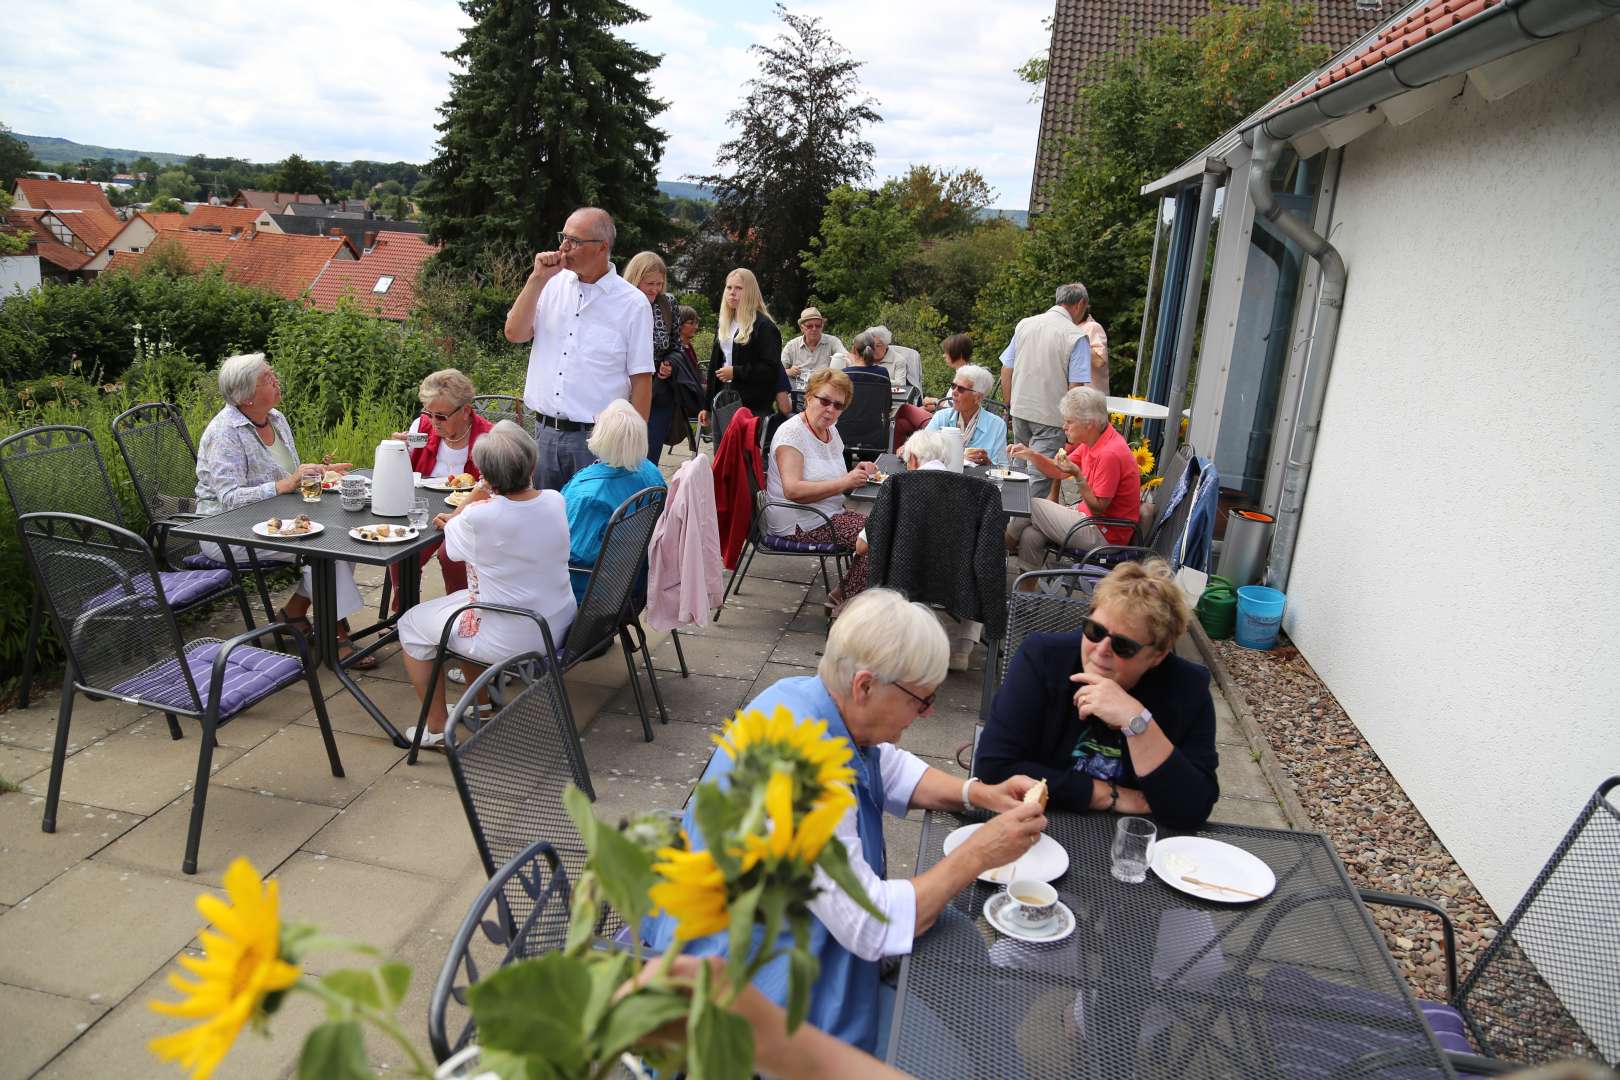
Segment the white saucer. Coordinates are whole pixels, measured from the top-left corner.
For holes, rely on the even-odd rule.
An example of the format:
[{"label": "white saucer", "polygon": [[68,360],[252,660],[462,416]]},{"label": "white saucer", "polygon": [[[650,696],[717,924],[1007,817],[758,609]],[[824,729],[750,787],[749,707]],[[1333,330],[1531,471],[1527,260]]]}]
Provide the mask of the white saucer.
[{"label": "white saucer", "polygon": [[999,467],[995,467],[987,469],[987,475],[998,479],[1016,481],[1027,481],[1031,478],[1027,473]]},{"label": "white saucer", "polygon": [[[1052,882],[1068,871],[1069,858],[1063,847],[1048,835],[1042,834],[1037,842],[1028,852],[1013,863],[988,869],[978,876],[978,880],[1004,885],[1018,878]],[[977,823],[960,827],[947,835],[942,844],[943,853],[948,856],[983,824]]]},{"label": "white saucer", "polygon": [[1039,929],[1027,928],[1002,917],[1002,912],[1014,902],[1005,892],[997,892],[986,901],[983,911],[988,922],[1000,933],[1018,940],[1033,943],[1049,943],[1063,940],[1071,935],[1075,928],[1076,920],[1072,912],[1060,901],[1055,902],[1053,918]]}]

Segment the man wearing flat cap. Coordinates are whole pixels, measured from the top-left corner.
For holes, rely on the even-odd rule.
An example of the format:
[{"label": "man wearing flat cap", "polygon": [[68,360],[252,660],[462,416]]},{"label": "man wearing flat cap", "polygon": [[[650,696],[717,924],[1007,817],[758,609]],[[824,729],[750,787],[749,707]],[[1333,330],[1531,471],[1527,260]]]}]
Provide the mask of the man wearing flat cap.
[{"label": "man wearing flat cap", "polygon": [[795,389],[802,389],[813,372],[830,366],[832,356],[845,351],[845,345],[835,336],[824,333],[825,319],[816,307],[807,307],[800,313],[798,325],[803,334],[785,343],[782,352],[782,363]]}]

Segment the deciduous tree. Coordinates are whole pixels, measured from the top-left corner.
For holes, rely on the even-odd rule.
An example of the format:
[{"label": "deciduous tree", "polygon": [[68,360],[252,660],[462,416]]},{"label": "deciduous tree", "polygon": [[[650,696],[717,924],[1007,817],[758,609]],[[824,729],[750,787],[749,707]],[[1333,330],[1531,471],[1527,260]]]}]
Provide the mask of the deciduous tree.
[{"label": "deciduous tree", "polygon": [[32,152],[26,143],[12,134],[9,128],[0,123],[0,184],[9,192],[14,185],[17,178],[39,168]]},{"label": "deciduous tree", "polygon": [[446,244],[441,260],[468,268],[477,264],[481,251],[503,249],[531,253],[555,248],[557,232],[571,211],[583,205],[601,206],[617,219],[619,251],[655,244],[668,232],[655,183],[666,135],[651,123],[666,105],[652,96],[648,77],[659,58],[624,41],[614,30],[644,19],[642,12],[620,0],[461,0],[470,23],[459,46],[446,54],[459,65],[441,113],[439,151],[426,168],[428,183],[413,192],[433,236]]},{"label": "deciduous tree", "polygon": [[307,160],[296,154],[292,154],[282,161],[270,179],[273,191],[313,195],[326,199],[333,197],[333,187],[327,170],[320,165]]}]

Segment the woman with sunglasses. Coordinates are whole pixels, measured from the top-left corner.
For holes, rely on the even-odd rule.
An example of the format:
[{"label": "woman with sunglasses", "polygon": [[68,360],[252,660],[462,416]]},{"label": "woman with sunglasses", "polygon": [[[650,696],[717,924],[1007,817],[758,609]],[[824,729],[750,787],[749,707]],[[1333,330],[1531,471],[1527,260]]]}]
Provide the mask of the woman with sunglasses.
[{"label": "woman with sunglasses", "polygon": [[929,429],[956,428],[961,432],[965,461],[979,465],[989,464],[1005,468],[1008,464],[1007,424],[1003,419],[980,405],[993,387],[993,377],[988,370],[978,365],[964,364],[954,371],[949,404],[943,404],[927,425]]},{"label": "woman with sunglasses", "polygon": [[[423,413],[403,432],[395,432],[391,438],[406,442],[410,434],[426,435],[426,442],[409,450],[412,470],[425,478],[445,478],[467,473],[477,482],[482,477],[472,455],[473,444],[492,428],[492,424],[471,406],[477,391],[470,379],[454,368],[435,371],[423,379],[418,390]],[[464,562],[449,558],[439,542],[423,550],[420,557],[422,567],[435,556],[439,559],[446,594],[467,588],[467,574]],[[395,611],[399,608],[398,567],[390,567]],[[452,681],[458,681],[459,670],[453,668]]]},{"label": "woman with sunglasses", "polygon": [[1063,809],[1151,815],[1168,827],[1191,830],[1206,821],[1219,795],[1214,713],[1207,669],[1173,654],[1173,643],[1184,633],[1191,615],[1186,600],[1163,560],[1121,564],[1095,588],[1091,613],[1079,631],[1030,635],[1012,659],[978,745],[978,769],[987,783],[1022,774],[1048,780],[1052,804]]}]

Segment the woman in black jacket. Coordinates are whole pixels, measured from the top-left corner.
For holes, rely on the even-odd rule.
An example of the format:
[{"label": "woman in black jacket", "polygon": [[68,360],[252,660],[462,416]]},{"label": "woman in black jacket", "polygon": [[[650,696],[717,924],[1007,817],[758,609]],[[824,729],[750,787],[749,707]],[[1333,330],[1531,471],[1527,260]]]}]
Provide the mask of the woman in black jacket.
[{"label": "woman in black jacket", "polygon": [[739,268],[728,275],[720,309],[718,325],[710,359],[707,394],[708,407],[712,409],[715,396],[727,386],[737,391],[744,406],[757,416],[769,416],[774,407],[786,415],[792,414],[786,372],[781,362],[782,340],[780,332],[765,305],[755,275],[749,269]]},{"label": "woman in black jacket", "polygon": [[986,784],[1020,773],[1048,781],[1052,805],[1062,809],[1150,815],[1169,828],[1191,830],[1205,823],[1219,796],[1214,712],[1207,669],[1174,655],[1173,645],[1189,624],[1189,606],[1162,560],[1120,565],[1096,587],[1090,616],[1079,632],[1030,635],[1015,654],[979,742],[978,767]]}]

